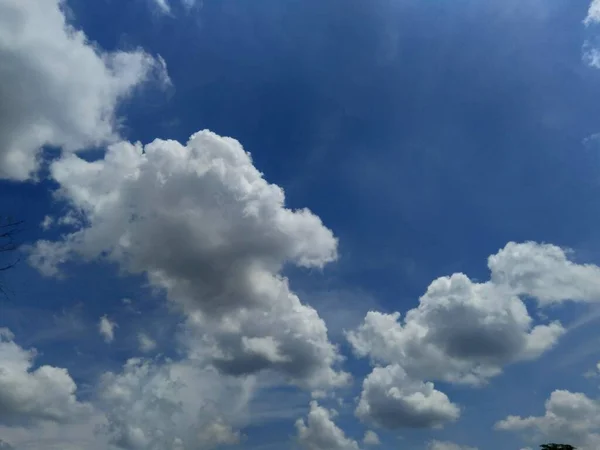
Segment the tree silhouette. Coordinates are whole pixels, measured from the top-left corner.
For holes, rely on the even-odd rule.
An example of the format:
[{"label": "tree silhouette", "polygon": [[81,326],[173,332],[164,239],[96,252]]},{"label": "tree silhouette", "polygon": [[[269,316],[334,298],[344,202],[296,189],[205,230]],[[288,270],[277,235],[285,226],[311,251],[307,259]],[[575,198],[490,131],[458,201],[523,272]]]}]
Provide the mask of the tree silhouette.
[{"label": "tree silhouette", "polygon": [[[0,216],[0,273],[8,270],[14,267],[19,262],[18,258],[12,255],[18,248],[18,243],[16,239],[16,236],[21,230],[22,221],[18,221],[10,217],[4,217]],[[0,292],[3,292],[2,284],[0,284]]]},{"label": "tree silhouette", "polygon": [[575,450],[577,449],[573,446],[568,444],[562,444],[551,443],[547,444],[544,444],[540,446],[542,450]]}]

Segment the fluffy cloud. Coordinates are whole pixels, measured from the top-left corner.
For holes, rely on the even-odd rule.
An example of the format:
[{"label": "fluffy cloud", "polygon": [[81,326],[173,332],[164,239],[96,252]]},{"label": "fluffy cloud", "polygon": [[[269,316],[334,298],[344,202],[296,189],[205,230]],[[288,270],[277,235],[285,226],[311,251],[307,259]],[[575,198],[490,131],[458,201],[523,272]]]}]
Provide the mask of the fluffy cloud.
[{"label": "fluffy cloud", "polygon": [[99,332],[105,341],[105,342],[109,343],[114,340],[114,331],[117,326],[116,322],[111,321],[106,315],[101,317],[98,324],[98,328]]},{"label": "fluffy cloud", "polygon": [[235,431],[229,424],[224,423],[222,419],[216,419],[201,429],[198,434],[198,438],[197,440],[201,447],[201,448],[210,449],[223,446],[239,444],[241,438],[240,431]]},{"label": "fluffy cloud", "polygon": [[455,404],[451,403],[445,394],[435,389],[433,383],[424,383],[409,378],[404,370],[399,365],[392,365],[385,367],[377,367],[366,378],[363,383],[363,388],[356,412],[357,417],[366,422],[390,429],[409,427],[413,428],[432,427],[438,427],[448,422],[456,420],[460,414],[460,410]]},{"label": "fluffy cloud", "polygon": [[358,446],[357,442],[346,437],[344,432],[333,422],[330,411],[318,405],[317,401],[312,401],[310,405],[310,410],[306,422],[302,419],[298,419],[296,426],[299,442],[302,447],[308,450],[358,450]]},{"label": "fluffy cloud", "polygon": [[519,244],[511,242],[496,254],[489,257],[488,266],[491,272],[491,280],[495,285],[507,287],[515,295],[534,297],[542,306],[550,303],[561,302],[566,300],[595,302],[600,300],[600,267],[590,264],[578,264],[569,260],[565,251],[559,247],[553,245],[528,242]]},{"label": "fluffy cloud", "polygon": [[106,373],[102,378],[98,403],[106,413],[108,424],[104,431],[109,437],[111,443],[117,447],[128,450],[138,449],[151,450],[180,450],[194,448],[210,448],[220,445],[236,444],[241,436],[233,427],[235,423],[242,422],[246,416],[246,408],[254,389],[253,378],[237,379],[222,376],[212,369],[203,367],[196,362],[188,360],[178,362],[141,359],[130,359],[119,374]]},{"label": "fluffy cloud", "polygon": [[567,442],[582,450],[595,450],[600,448],[600,402],[589,398],[584,394],[558,390],[552,393],[545,405],[545,415],[537,417],[528,417],[510,416],[496,424],[496,429],[522,433],[524,437],[533,442],[541,441],[548,442]]},{"label": "fluffy cloud", "polygon": [[589,7],[587,15],[584,21],[585,24],[588,25],[594,24],[600,22],[600,0],[592,0],[592,1]]},{"label": "fluffy cloud", "polygon": [[156,342],[146,334],[141,332],[137,335],[140,351],[141,351],[145,353],[152,351],[156,348]]},{"label": "fluffy cloud", "polygon": [[85,34],[68,24],[64,11],[66,7],[63,0],[0,0],[0,93],[2,100],[0,107],[0,178],[23,180],[32,176],[38,167],[41,148],[45,146],[59,147],[67,151],[73,151],[115,140],[118,134],[118,122],[115,111],[120,100],[131,94],[134,88],[154,74],[163,82],[168,82],[164,61],[155,59],[142,51],[104,53],[88,40]]},{"label": "fluffy cloud", "polygon": [[132,274],[145,273],[154,286],[163,288],[170,299],[189,315],[194,330],[205,334],[203,350],[210,349],[216,365],[225,373],[240,375],[271,369],[278,370],[294,382],[312,388],[347,383],[347,375],[335,371],[333,367],[341,359],[336,348],[328,339],[326,326],[314,309],[302,304],[279,272],[285,263],[320,268],[337,257],[337,240],[316,215],[305,209],[295,211],[285,208],[283,191],[277,186],[267,183],[239,142],[205,131],[194,134],[185,146],[177,142],[157,140],[145,147],[124,142],[111,146],[103,159],[91,163],[70,154],[51,166],[52,177],[61,185],[59,194],[73,209],[84,215],[86,226],[56,242],[39,241],[29,260],[45,274],[55,274],[62,262],[75,257],[84,259],[105,258],[118,263],[123,270]]},{"label": "fluffy cloud", "polygon": [[458,444],[446,441],[441,441],[433,440],[428,445],[428,450],[477,450],[477,448],[466,446],[458,445]]},{"label": "fluffy cloud", "polygon": [[373,446],[380,445],[381,443],[379,439],[379,437],[375,432],[371,430],[367,430],[363,439],[363,444],[369,446]]},{"label": "fluffy cloud", "polygon": [[78,401],[76,397],[76,384],[65,369],[44,365],[33,370],[35,351],[23,349],[13,341],[14,337],[8,329],[0,329],[0,360],[2,364],[0,371],[0,423],[9,424],[27,424],[39,421],[52,421],[64,423],[77,420],[87,416],[91,413],[91,407]]},{"label": "fluffy cloud", "polygon": [[104,436],[95,431],[106,425],[104,415],[97,413],[87,418],[82,418],[76,423],[61,423],[42,421],[24,426],[4,426],[0,424],[0,435],[13,446],[9,449],[24,450],[105,450],[111,448]]},{"label": "fluffy cloud", "polygon": [[532,358],[551,347],[564,331],[559,324],[543,325],[531,328],[532,320],[523,304],[518,298],[503,295],[490,285],[473,283],[463,274],[435,280],[421,299],[419,307],[408,312],[403,324],[399,322],[400,313],[388,314],[369,312],[358,329],[348,334],[348,338],[356,354],[360,356],[369,356],[375,361],[400,364],[413,378],[463,383],[478,384],[499,373],[504,364],[518,360]]},{"label": "fluffy cloud", "polygon": [[553,346],[565,331],[559,322],[535,325],[523,301],[524,297],[533,298],[542,306],[562,301],[597,301],[600,297],[600,268],[594,265],[577,264],[569,260],[565,251],[558,247],[530,242],[519,244],[510,242],[496,254],[489,257],[488,266],[491,272],[490,282],[478,283],[459,273],[434,280],[419,301],[418,307],[408,311],[402,322],[399,313],[391,314],[369,312],[361,326],[346,335],[357,355],[387,364],[400,364],[411,377],[460,383],[479,384],[500,373],[505,364],[536,358]]}]

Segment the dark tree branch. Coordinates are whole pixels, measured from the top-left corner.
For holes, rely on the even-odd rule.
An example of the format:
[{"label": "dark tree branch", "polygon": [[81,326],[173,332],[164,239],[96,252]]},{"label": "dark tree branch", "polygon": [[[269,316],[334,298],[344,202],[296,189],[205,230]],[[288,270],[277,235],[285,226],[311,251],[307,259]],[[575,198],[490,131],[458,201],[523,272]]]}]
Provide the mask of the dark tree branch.
[{"label": "dark tree branch", "polygon": [[[4,217],[0,216],[0,254],[2,254],[2,259],[4,259],[4,254],[12,253],[18,250],[20,244],[16,241],[16,237],[22,230],[23,221],[15,220],[10,217]],[[14,267],[21,260],[18,258],[13,258],[8,262],[4,262],[0,263],[0,272],[6,271]]]}]

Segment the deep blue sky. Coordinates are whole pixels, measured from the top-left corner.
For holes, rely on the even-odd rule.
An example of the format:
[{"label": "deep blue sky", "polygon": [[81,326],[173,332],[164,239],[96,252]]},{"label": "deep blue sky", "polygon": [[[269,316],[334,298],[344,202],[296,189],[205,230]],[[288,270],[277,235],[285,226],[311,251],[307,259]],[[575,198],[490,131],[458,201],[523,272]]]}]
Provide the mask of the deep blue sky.
[{"label": "deep blue sky", "polygon": [[[175,3],[173,17],[163,16],[140,0],[68,0],[75,25],[106,50],[141,48],[166,60],[173,87],[163,90],[147,87],[121,108],[126,138],[147,143],[158,137],[184,141],[194,132],[205,128],[240,141],[268,180],[284,188],[289,206],[311,208],[340,239],[340,261],[321,272],[289,269],[290,285],[332,322],[342,309],[348,313],[332,326],[333,338],[344,345],[341,328],[355,326],[369,308],[403,312],[413,307],[433,278],[461,271],[476,279],[487,280],[486,258],[510,241],[536,240],[575,249],[578,261],[600,263],[600,141],[591,137],[600,130],[600,71],[582,63],[582,45],[592,32],[581,24],[590,3],[586,0],[442,0],[420,1],[396,0],[204,0],[201,8],[186,12]],[[23,262],[8,278],[9,296],[2,300],[1,320],[27,343],[41,349],[41,358],[68,366],[77,381],[92,383],[95,370],[74,357],[74,349],[92,351],[95,359],[117,368],[133,350],[126,343],[108,350],[96,337],[95,328],[75,335],[37,337],[31,327],[52,328],[57,314],[72,312],[78,303],[86,304],[78,313],[86,328],[102,314],[119,311],[122,297],[150,297],[137,279],[117,277],[115,269],[102,264],[74,265],[67,280],[44,279]],[[437,437],[492,450],[518,448],[520,442],[507,433],[492,432],[493,423],[509,414],[539,414],[549,393],[557,387],[593,393],[597,388],[580,375],[599,360],[597,350],[584,350],[598,339],[593,322],[569,334],[556,349],[533,364],[525,363],[510,367],[486,389],[475,390],[438,384],[452,399],[467,406],[459,422],[433,434]],[[27,220],[23,240],[31,243],[42,235],[38,225],[46,214],[56,213],[63,206],[52,200],[50,180],[36,183],[1,182],[0,209]],[[282,426],[267,425],[248,431],[249,445],[283,442],[294,432],[290,420]],[[397,442],[394,433],[380,434],[388,448],[420,448],[432,431],[402,431],[403,441]],[[336,421],[350,436],[362,437],[350,409]],[[349,356],[347,363],[359,381],[368,371],[368,365]],[[578,308],[550,310],[550,315],[576,321]],[[161,306],[147,299],[148,317],[161,313]],[[584,349],[557,368],[553,367],[576,348]]]}]

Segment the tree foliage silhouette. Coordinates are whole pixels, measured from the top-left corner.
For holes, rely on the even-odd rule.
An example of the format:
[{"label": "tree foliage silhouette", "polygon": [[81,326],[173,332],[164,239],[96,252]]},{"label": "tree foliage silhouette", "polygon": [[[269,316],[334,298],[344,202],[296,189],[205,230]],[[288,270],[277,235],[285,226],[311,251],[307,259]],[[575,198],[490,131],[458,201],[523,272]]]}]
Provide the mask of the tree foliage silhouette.
[{"label": "tree foliage silhouette", "polygon": [[[4,272],[14,267],[19,262],[19,258],[13,255],[17,250],[19,246],[16,237],[21,230],[22,222],[9,217],[4,217],[0,216],[0,273]],[[0,284],[0,292],[4,291],[3,290],[2,284]]]},{"label": "tree foliage silhouette", "polygon": [[547,444],[544,444],[540,446],[542,450],[575,450],[577,449],[573,446],[568,444],[562,444],[551,443]]}]

